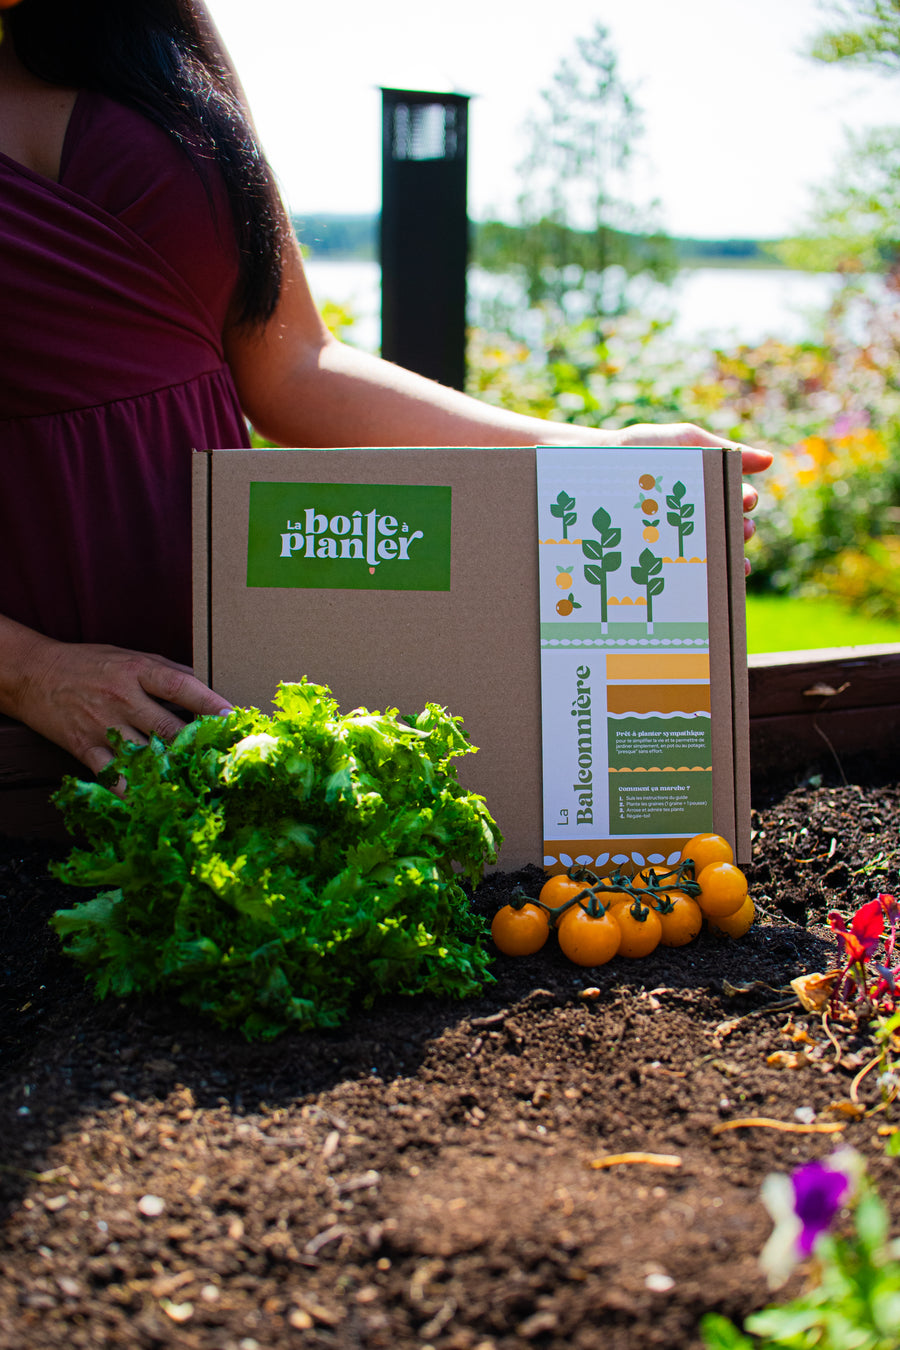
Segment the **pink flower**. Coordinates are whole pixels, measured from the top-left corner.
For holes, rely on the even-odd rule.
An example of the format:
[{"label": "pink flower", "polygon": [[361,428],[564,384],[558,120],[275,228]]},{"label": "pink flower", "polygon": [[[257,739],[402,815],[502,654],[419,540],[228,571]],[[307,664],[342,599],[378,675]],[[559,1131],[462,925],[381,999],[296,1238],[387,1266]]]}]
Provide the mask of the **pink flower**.
[{"label": "pink flower", "polygon": [[832,427],[831,434],[835,439],[839,439],[868,426],[869,422],[869,414],[864,410],[851,409],[843,412],[838,415]]}]

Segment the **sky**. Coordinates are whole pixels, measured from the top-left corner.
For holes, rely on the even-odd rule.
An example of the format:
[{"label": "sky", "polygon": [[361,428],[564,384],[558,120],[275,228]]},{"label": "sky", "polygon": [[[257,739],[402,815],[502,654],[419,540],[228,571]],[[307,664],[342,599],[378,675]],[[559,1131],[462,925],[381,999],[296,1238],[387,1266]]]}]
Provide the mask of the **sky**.
[{"label": "sky", "polygon": [[431,0],[252,0],[208,0],[209,8],[239,73],[263,144],[293,214],[374,212],[379,209],[381,188],[381,86],[470,94],[468,196],[472,219],[513,218],[525,122],[557,68],[599,21],[609,30],[621,74],[643,112],[645,133],[640,142],[642,200],[658,199],[662,224],[672,235],[777,238],[803,227],[812,188],[833,176],[846,130],[900,121],[900,78],[816,64],[802,55],[804,44],[825,22],[820,0],[544,0],[456,0],[440,7]]}]

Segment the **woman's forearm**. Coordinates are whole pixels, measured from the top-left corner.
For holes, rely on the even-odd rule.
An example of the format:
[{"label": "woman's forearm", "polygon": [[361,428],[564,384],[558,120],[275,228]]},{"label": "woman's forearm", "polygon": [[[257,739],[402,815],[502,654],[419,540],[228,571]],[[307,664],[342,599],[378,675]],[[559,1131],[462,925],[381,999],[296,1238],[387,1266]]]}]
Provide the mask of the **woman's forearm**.
[{"label": "woman's forearm", "polygon": [[[313,303],[299,257],[290,249],[285,261],[284,291],[278,309],[263,331],[254,334],[233,326],[226,336],[226,349],[244,411],[258,432],[279,445],[303,447],[450,445],[509,446],[543,444],[566,445],[734,445],[691,424],[640,425],[619,429],[596,429],[526,416],[488,404],[342,343],[329,335]],[[767,468],[772,461],[769,453],[744,449],[744,472],[751,473]]]},{"label": "woman's forearm", "polygon": [[330,446],[443,445],[526,445],[540,443],[576,443],[583,440],[615,445],[617,432],[603,433],[521,415],[475,399],[337,341],[327,341],[308,363],[298,363],[291,375],[292,396],[274,399],[255,423],[262,434],[281,444]]}]

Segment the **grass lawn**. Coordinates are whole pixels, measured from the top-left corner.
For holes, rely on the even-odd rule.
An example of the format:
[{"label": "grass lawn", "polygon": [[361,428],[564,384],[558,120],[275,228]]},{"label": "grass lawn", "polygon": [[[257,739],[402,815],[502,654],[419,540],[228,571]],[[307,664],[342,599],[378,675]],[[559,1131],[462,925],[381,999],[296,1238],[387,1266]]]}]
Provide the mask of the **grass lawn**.
[{"label": "grass lawn", "polygon": [[900,643],[900,622],[872,619],[832,602],[763,595],[747,594],[748,649],[750,653],[789,651],[843,646]]}]

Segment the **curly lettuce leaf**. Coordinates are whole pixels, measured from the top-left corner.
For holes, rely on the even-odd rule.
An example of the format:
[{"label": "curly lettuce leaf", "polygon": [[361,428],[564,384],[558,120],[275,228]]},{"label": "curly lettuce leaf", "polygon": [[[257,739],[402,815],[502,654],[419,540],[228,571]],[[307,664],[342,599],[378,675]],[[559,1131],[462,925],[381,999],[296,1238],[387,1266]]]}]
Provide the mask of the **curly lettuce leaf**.
[{"label": "curly lettuce leaf", "polygon": [[163,991],[226,1026],[238,1026],[249,1038],[269,1038],[288,1028],[333,1027],[381,993],[468,996],[490,979],[481,922],[473,915],[459,880],[477,883],[503,839],[482,798],[460,787],[454,760],[474,751],[458,719],[432,703],[410,724],[394,708],[382,713],[359,708],[343,716],[329,689],[303,681],[280,686],[271,716],[250,708],[235,709],[228,717],[197,718],[168,745],[154,737],[146,747],[116,740],[115,772],[128,784],[122,799],[100,785],[66,779],[56,797],[70,827],[87,841],[53,871],[75,886],[110,888],[101,895],[53,916],[65,950],[84,966],[99,995]]}]

